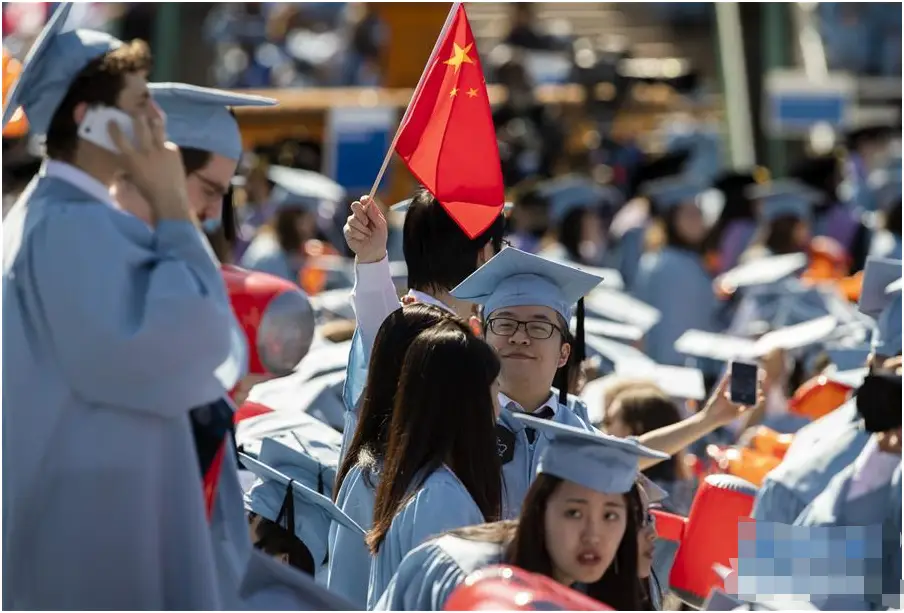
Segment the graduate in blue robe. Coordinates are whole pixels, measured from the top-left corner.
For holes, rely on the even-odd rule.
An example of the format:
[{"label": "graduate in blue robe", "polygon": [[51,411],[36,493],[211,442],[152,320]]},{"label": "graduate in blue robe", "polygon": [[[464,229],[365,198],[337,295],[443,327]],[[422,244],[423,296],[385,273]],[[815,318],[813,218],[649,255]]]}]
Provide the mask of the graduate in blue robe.
[{"label": "graduate in blue robe", "polygon": [[[634,296],[662,312],[662,317],[646,336],[644,347],[647,354],[658,364],[684,366],[687,358],[673,347],[676,341],[688,328],[718,333],[723,327],[720,321],[720,306],[712,288],[712,278],[705,268],[701,250],[705,230],[701,213],[696,200],[706,187],[689,176],[658,180],[647,188],[656,210],[666,221],[667,245],[657,252],[645,254],[641,257],[639,271],[631,289]],[[716,377],[715,367],[708,364],[700,364],[706,374]]]},{"label": "graduate in blue robe", "polygon": [[[878,549],[880,544],[872,539],[881,539],[881,563],[872,562],[872,567],[866,577],[868,594],[822,594],[811,599],[823,610],[881,610],[900,607],[901,563],[901,462],[900,451],[895,454],[880,450],[877,441],[874,437],[851,464],[835,476],[826,487],[806,508],[797,519],[794,525],[812,527],[840,526],[860,526],[873,528],[868,548],[873,555]],[[859,543],[847,548],[848,560],[857,555],[849,552],[862,550],[863,545]],[[881,576],[872,575],[877,566],[881,567]]]},{"label": "graduate in blue robe", "polygon": [[[856,400],[852,399],[833,412],[803,429],[798,435],[803,437],[800,442],[795,441],[782,463],[767,475],[757,494],[751,516],[758,520],[792,524],[803,511],[826,487],[831,479],[855,460],[869,439],[869,435],[863,430],[860,416],[856,409]],[[865,270],[860,305],[861,312],[878,320],[873,335],[873,354],[879,359],[901,354],[901,340],[900,293],[886,293],[886,287],[901,276],[901,262],[869,259]]]},{"label": "graduate in blue robe", "polygon": [[[407,555],[380,600],[375,605],[374,610],[441,611],[449,597],[471,573],[494,564],[518,564],[510,558],[509,545],[518,532],[530,529],[527,525],[512,523],[484,526],[458,531],[427,542]],[[536,474],[561,479],[602,494],[623,494],[631,490],[639,474],[639,457],[665,459],[665,455],[646,448],[634,441],[579,429],[521,414],[513,416],[513,421],[538,432],[550,440],[536,468]],[[636,548],[638,526],[628,525],[636,530],[630,534],[626,527],[622,538],[628,546]],[[644,487],[649,489],[653,498],[661,498],[660,490],[648,480],[644,480]],[[546,509],[539,509],[538,517],[545,521]],[[548,557],[549,546],[544,542],[543,546]],[[630,569],[636,579],[637,567]]]},{"label": "graduate in blue robe", "polygon": [[567,324],[571,319],[573,305],[602,281],[601,277],[512,248],[504,250],[451,291],[453,296],[482,305],[484,336],[502,360],[499,401],[502,408],[497,427],[498,449],[502,461],[505,495],[504,518],[515,518],[532,480],[541,453],[549,441],[544,437],[526,428],[513,418],[514,413],[540,414],[556,422],[587,430],[592,429],[581,401],[583,419],[551,388],[558,370],[567,364],[572,346]]},{"label": "graduate in blue robe", "polygon": [[[345,190],[324,175],[311,171],[272,165],[268,171],[268,178],[276,185],[271,192],[269,208],[274,212],[273,227],[259,230],[239,262],[242,267],[275,275],[295,283],[300,283],[300,274],[305,265],[304,241],[318,237],[321,204],[325,202],[333,204],[345,201]],[[329,270],[326,289],[350,286],[352,279],[341,271]]]},{"label": "graduate in blue robe", "polygon": [[388,432],[389,436],[374,506],[373,523],[367,542],[373,555],[368,592],[368,605],[372,606],[388,584],[398,565],[409,551],[431,537],[452,529],[499,519],[502,506],[502,484],[496,452],[493,417],[497,409],[493,389],[500,367],[496,354],[461,321],[449,319],[419,334],[406,352]]},{"label": "graduate in blue robe", "polygon": [[[213,609],[223,607],[216,574],[215,555],[204,506],[198,451],[190,429],[189,410],[221,399],[234,382],[216,372],[234,356],[234,320],[219,269],[198,229],[188,219],[161,222],[153,231],[136,218],[117,209],[103,182],[73,163],[50,159],[11,211],[4,224],[3,350],[11,359],[4,361],[4,496],[3,511],[4,607],[27,609]],[[32,49],[4,113],[4,125],[19,106],[23,106],[35,135],[44,135],[73,80],[86,65],[121,45],[103,33],[81,30],[62,32],[71,4],[59,8]],[[76,157],[84,161],[93,154],[79,142]]]}]

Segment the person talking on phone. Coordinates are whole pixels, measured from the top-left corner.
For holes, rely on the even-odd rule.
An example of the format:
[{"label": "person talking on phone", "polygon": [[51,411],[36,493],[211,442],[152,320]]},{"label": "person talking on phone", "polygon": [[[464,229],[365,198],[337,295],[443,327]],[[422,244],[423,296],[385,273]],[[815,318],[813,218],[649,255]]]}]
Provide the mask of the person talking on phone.
[{"label": "person talking on phone", "polygon": [[[215,372],[238,348],[232,344],[233,315],[220,271],[201,235],[187,195],[186,180],[178,148],[166,139],[165,120],[146,86],[152,56],[143,41],[124,43],[101,32],[63,29],[72,4],[59,6],[32,48],[4,109],[3,124],[22,106],[35,135],[46,136],[46,156],[41,171],[8,214],[4,224],[3,299],[3,449],[3,606],[12,609],[183,609],[222,609],[190,410],[220,400],[229,389]],[[155,223],[153,229],[115,206],[107,191],[118,173],[127,173],[148,204]]]},{"label": "person talking on phone", "polygon": [[[276,100],[177,83],[156,83],[149,86],[154,101],[166,115],[168,137],[178,146],[185,171],[189,205],[207,230],[214,230],[221,221],[223,200],[229,188],[243,150],[240,130],[229,107],[273,106]],[[216,487],[205,491],[209,508],[214,550],[222,602],[229,609],[244,608],[246,599],[239,592],[252,547],[243,505],[243,496],[238,474],[235,444],[228,433],[212,446],[213,451],[224,450]],[[123,177],[111,191],[121,207],[152,225],[150,206],[139,191],[127,177]],[[231,423],[234,415],[234,405],[225,397],[213,403],[194,408],[190,413],[194,432],[200,422],[210,422],[212,417]],[[234,362],[223,365],[221,371],[230,373],[230,381],[236,381],[245,374],[247,359],[238,364]],[[257,605],[266,608],[273,607],[272,601],[256,600]],[[295,608],[311,606],[304,595]],[[256,598],[267,598],[266,590],[256,590]],[[244,335],[237,323],[233,334]]]}]

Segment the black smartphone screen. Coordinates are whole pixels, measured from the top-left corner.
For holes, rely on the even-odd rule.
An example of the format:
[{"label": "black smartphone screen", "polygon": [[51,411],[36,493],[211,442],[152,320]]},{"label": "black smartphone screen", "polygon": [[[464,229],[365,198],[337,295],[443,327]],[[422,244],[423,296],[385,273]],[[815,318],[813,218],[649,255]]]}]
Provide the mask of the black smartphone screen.
[{"label": "black smartphone screen", "polygon": [[740,362],[731,362],[731,375],[730,396],[733,403],[751,406],[756,405],[757,389],[757,373],[758,369],[756,364]]}]

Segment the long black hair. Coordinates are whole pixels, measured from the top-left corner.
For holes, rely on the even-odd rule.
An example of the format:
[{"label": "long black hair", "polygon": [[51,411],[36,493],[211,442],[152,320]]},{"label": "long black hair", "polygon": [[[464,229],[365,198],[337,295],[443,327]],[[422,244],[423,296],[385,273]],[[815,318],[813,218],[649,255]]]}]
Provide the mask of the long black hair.
[{"label": "long black hair", "polygon": [[362,398],[358,421],[347,452],[338,470],[333,492],[334,501],[346,476],[357,463],[365,468],[365,478],[373,485],[372,477],[374,471],[383,460],[389,436],[389,428],[405,355],[410,345],[419,334],[440,323],[454,319],[454,315],[438,307],[426,304],[417,303],[399,308],[385,319],[376,336],[369,365],[368,375]]},{"label": "long black hair", "polygon": [[433,472],[447,465],[464,486],[487,521],[494,521],[500,518],[502,499],[501,465],[496,451],[495,406],[492,396],[492,386],[500,371],[500,361],[490,346],[473,334],[463,322],[451,319],[422,332],[411,344],[405,357],[391,422],[382,478],[377,488],[373,516],[373,528],[367,535],[367,544],[372,553],[377,553],[395,517]]}]

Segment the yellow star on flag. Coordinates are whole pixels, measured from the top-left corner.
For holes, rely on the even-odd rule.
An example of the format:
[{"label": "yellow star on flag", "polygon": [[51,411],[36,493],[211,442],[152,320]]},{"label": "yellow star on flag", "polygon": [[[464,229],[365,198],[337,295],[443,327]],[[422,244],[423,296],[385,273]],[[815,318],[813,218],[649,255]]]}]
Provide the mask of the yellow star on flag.
[{"label": "yellow star on flag", "polygon": [[457,43],[453,43],[454,49],[453,56],[444,62],[446,64],[454,67],[456,74],[463,63],[474,63],[473,59],[469,57],[468,53],[473,48],[473,43],[468,44],[466,47],[462,48]]},{"label": "yellow star on flag", "polygon": [[470,88],[467,93],[468,97],[472,98],[477,96],[478,92],[476,88]]},{"label": "yellow star on flag", "polygon": [[458,88],[454,87],[453,88],[450,92],[450,97],[454,97],[457,96],[458,92]]}]

